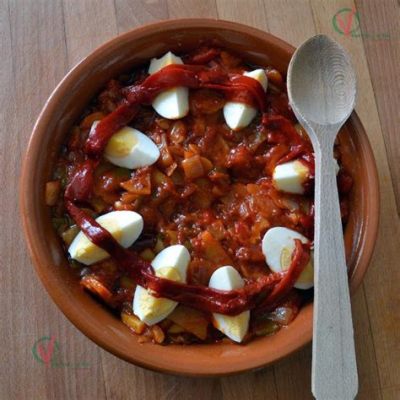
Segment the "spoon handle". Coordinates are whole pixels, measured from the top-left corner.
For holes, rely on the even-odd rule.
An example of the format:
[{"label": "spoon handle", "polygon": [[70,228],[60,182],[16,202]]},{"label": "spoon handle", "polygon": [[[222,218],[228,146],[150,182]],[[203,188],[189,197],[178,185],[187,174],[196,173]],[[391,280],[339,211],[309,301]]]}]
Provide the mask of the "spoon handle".
[{"label": "spoon handle", "polygon": [[[314,265],[315,269],[313,343],[312,360],[312,392],[317,400],[351,400],[355,398],[358,388],[357,368],[356,363],[347,270],[345,258],[342,227],[336,179],[333,160],[333,149],[334,135],[330,132],[318,132],[318,143],[314,144],[315,156],[315,210]],[[319,126],[318,130],[326,130],[329,128]]]}]

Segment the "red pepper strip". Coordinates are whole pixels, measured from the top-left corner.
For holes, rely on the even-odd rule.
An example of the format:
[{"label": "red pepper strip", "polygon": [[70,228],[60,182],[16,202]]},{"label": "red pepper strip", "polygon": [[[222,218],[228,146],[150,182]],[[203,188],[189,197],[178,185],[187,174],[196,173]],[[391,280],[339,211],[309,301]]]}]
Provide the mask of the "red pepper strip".
[{"label": "red pepper strip", "polygon": [[263,312],[275,309],[279,304],[280,301],[292,290],[295,283],[308,263],[310,258],[310,254],[305,245],[299,240],[295,238],[295,249],[292,256],[291,264],[282,280],[276,285],[272,291],[260,305],[257,309],[257,312]]},{"label": "red pepper strip", "polygon": [[230,83],[229,87],[231,87],[239,93],[246,94],[246,93],[250,94],[253,99],[255,100],[258,107],[261,112],[265,112],[266,108],[266,97],[265,92],[261,84],[255,79],[243,75],[237,74],[233,74],[235,75],[230,75]]},{"label": "red pepper strip", "polygon": [[275,168],[276,165],[283,164],[296,158],[300,158],[300,162],[304,160],[304,164],[310,168],[310,177],[314,176],[314,164],[313,149],[311,144],[303,139],[289,120],[281,115],[271,115],[263,114],[262,121],[263,125],[272,128],[276,128],[286,136],[292,144],[288,152],[278,160],[274,160],[275,165],[269,165],[269,168]]},{"label": "red pepper strip", "polygon": [[313,240],[314,236],[314,218],[315,210],[314,203],[312,203],[309,211],[308,214],[301,215],[299,220],[301,225],[305,230],[305,236],[311,241]]},{"label": "red pepper strip", "polygon": [[200,67],[198,66],[192,66],[196,68],[188,68],[188,66],[174,65],[167,66],[146,78],[140,85],[133,85],[125,88],[121,91],[126,97],[127,101],[132,104],[151,104],[155,97],[161,92],[168,89],[179,86],[184,86],[190,88],[199,88],[199,80],[197,73]]},{"label": "red pepper strip", "polygon": [[201,82],[199,87],[223,91],[228,101],[236,101],[245,103],[256,108],[259,108],[261,112],[264,112],[266,108],[266,98],[264,89],[258,81],[252,78],[238,74],[225,74],[221,71],[208,70],[210,71],[203,70],[199,75]]},{"label": "red pepper strip", "polygon": [[305,149],[304,144],[300,144],[298,145],[294,145],[290,147],[290,151],[276,163],[278,164],[276,165],[285,163],[297,158],[304,154]]},{"label": "red pepper strip", "polygon": [[118,108],[102,119],[90,133],[85,146],[86,153],[91,157],[97,158],[101,156],[108,142],[112,135],[127,125],[134,117],[138,113],[138,108],[137,104],[132,104],[124,103],[116,107]]},{"label": "red pepper strip", "polygon": [[284,132],[290,140],[295,145],[300,145],[304,143],[304,141],[292,124],[288,119],[281,115],[273,115],[263,114],[262,120],[262,124],[273,129],[274,127]]},{"label": "red pepper strip", "polygon": [[259,301],[261,293],[268,294],[282,278],[282,274],[273,274],[260,278],[256,281],[249,282],[241,289],[226,291],[222,291],[210,288],[206,286],[183,284],[158,277],[142,271],[145,282],[145,287],[153,291],[155,296],[168,298],[196,309],[206,312],[218,313],[228,315],[236,315],[247,310],[254,309],[257,305]]},{"label": "red pepper strip", "polygon": [[91,194],[94,181],[94,171],[99,161],[97,161],[103,152],[111,136],[130,122],[136,114],[138,110],[138,106],[125,103],[122,104],[114,111],[101,120],[95,128],[90,133],[85,146],[85,150],[89,158],[78,167],[73,177],[67,187],[65,193],[65,198],[69,200],[84,202],[90,199]]},{"label": "red pepper strip", "polygon": [[266,104],[265,93],[260,83],[256,80],[242,75],[234,74],[229,75],[219,70],[212,69],[194,65],[183,65],[173,64],[165,67],[147,78],[139,85],[134,85],[124,89],[123,91],[129,103],[136,104],[150,104],[158,94],[162,91],[173,87],[182,86],[190,88],[204,88],[220,90],[227,94],[228,97],[240,97],[243,101],[252,105],[256,104],[261,111],[265,111]]},{"label": "red pepper strip", "polygon": [[67,211],[80,228],[85,234],[93,243],[101,248],[110,254],[118,255],[122,252],[125,252],[125,250],[114,238],[106,229],[101,226],[90,216],[84,211],[80,209],[71,201],[67,200],[65,203],[66,209]]},{"label": "red pepper strip", "polygon": [[97,165],[96,161],[88,159],[79,165],[73,177],[66,188],[64,197],[69,200],[81,202],[87,201],[90,198],[94,181],[94,171]]},{"label": "red pepper strip", "polygon": [[186,65],[187,64],[206,64],[212,60],[217,56],[220,54],[220,50],[216,48],[212,48],[206,49],[208,48],[204,49],[200,52],[192,56],[188,56],[185,60]]},{"label": "red pepper strip", "polygon": [[308,261],[309,255],[304,250],[300,241],[296,241],[296,247],[289,270],[284,273],[268,275],[246,284],[243,289],[228,291],[221,291],[204,286],[190,285],[177,282],[155,276],[151,264],[141,259],[135,252],[122,248],[107,230],[100,226],[93,218],[77,207],[70,201],[66,201],[67,211],[79,227],[92,242],[106,251],[119,263],[120,267],[129,270],[136,283],[153,291],[155,296],[164,297],[206,312],[214,312],[229,315],[236,315],[246,310],[257,308],[260,301],[260,294],[267,294],[267,298],[261,302],[263,308],[270,307],[282,298],[290,290]]},{"label": "red pepper strip", "polygon": [[281,143],[274,146],[269,150],[268,151],[266,155],[266,159],[265,168],[266,172],[272,176],[275,168],[279,161],[280,160],[290,151],[289,147],[285,144]]}]

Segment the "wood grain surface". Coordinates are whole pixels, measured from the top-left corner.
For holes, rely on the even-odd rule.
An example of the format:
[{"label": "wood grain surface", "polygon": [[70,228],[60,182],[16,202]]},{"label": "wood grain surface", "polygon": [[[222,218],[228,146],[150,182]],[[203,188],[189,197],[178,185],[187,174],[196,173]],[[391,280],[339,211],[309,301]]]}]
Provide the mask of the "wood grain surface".
[{"label": "wood grain surface", "polygon": [[[352,299],[359,378],[359,399],[395,400],[400,398],[400,271],[399,264],[400,154],[399,125],[400,5],[396,0],[333,0],[53,0],[0,0],[0,107],[1,207],[0,324],[2,345],[0,352],[0,399],[201,399],[258,399],[300,400],[312,398],[310,387],[311,346],[270,367],[253,373],[219,379],[180,378],[153,373],[125,363],[99,348],[70,324],[49,298],[34,272],[27,251],[18,215],[18,188],[16,182],[20,172],[21,159],[34,123],[43,104],[58,82],[70,68],[102,42],[141,24],[168,18],[191,17],[209,17],[238,21],[270,32],[296,46],[317,32],[328,34],[343,45],[350,53],[358,77],[358,101],[356,109],[368,133],[378,165],[381,188],[381,211],[380,230],[373,259],[363,284]],[[47,365],[38,361],[33,354],[40,347],[42,356],[56,355],[58,362]],[[335,29],[332,18],[342,9],[339,29]],[[350,17],[355,6],[359,16]],[[46,337],[41,346],[36,342]]]}]

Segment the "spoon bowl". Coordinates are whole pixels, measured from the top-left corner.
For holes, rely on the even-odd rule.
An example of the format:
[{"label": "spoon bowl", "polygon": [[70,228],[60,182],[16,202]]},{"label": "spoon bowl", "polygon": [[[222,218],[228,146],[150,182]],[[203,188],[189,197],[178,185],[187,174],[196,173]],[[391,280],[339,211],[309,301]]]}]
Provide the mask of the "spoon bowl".
[{"label": "spoon bowl", "polygon": [[317,35],[306,41],[301,47],[301,52],[297,52],[289,66],[288,71],[288,90],[290,102],[294,105],[303,118],[320,125],[343,123],[350,115],[355,105],[356,91],[356,78],[348,56],[338,44],[327,36],[323,35]]}]

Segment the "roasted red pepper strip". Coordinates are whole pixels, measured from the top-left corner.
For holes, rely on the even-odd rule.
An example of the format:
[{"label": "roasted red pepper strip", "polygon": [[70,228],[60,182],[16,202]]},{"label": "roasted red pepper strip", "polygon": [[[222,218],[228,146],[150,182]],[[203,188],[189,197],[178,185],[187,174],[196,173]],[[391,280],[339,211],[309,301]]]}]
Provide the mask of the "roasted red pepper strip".
[{"label": "roasted red pepper strip", "polygon": [[145,79],[140,85],[134,85],[124,89],[124,93],[128,101],[135,104],[150,104],[156,96],[162,91],[173,87],[182,86],[190,88],[207,88],[222,91],[230,99],[235,98],[252,106],[256,105],[261,111],[265,111],[266,104],[265,93],[261,85],[257,80],[238,74],[227,74],[221,71],[194,65],[169,65]]},{"label": "roasted red pepper strip", "polygon": [[203,64],[203,65],[208,63],[220,54],[220,50],[216,48],[206,48],[201,50],[197,53],[193,55],[189,55],[185,60],[186,65],[187,64],[194,64],[199,65]]},{"label": "roasted red pepper strip", "polygon": [[65,198],[73,201],[84,202],[90,199],[94,182],[94,170],[97,165],[96,161],[88,159],[79,165],[73,177],[66,188],[65,193]]},{"label": "roasted red pepper strip", "polygon": [[309,254],[305,251],[301,242],[296,240],[296,248],[292,260],[292,264],[287,272],[279,274],[271,274],[254,281],[247,283],[243,289],[228,291],[222,291],[203,286],[184,284],[155,276],[151,264],[140,258],[135,252],[122,248],[107,230],[102,227],[89,215],[77,207],[70,201],[66,201],[67,211],[79,227],[92,242],[106,251],[119,263],[120,267],[128,271],[137,284],[153,291],[156,296],[168,298],[194,308],[207,312],[213,312],[229,315],[236,315],[246,310],[257,308],[260,301],[260,294],[268,296],[261,303],[262,310],[282,299],[292,288],[294,283],[309,260]]},{"label": "roasted red pepper strip", "polygon": [[[273,130],[277,130],[278,136],[281,143],[283,138],[285,143],[290,146],[287,152],[283,153],[281,157],[272,159],[268,165],[268,172],[272,173],[272,172],[276,165],[288,162],[294,159],[299,159],[304,162],[304,164],[310,167],[310,177],[314,177],[313,149],[311,143],[305,142],[293,126],[293,124],[286,118],[281,115],[273,115],[263,114],[262,121],[263,125]],[[274,151],[278,151],[280,145],[282,149],[283,143],[274,147]],[[310,157],[312,157],[312,162],[310,161]]]},{"label": "roasted red pepper strip", "polygon": [[[72,201],[66,200],[65,205],[67,210],[70,215],[80,228],[85,234],[93,243],[101,248],[110,254],[114,255],[115,258],[119,258],[120,254],[125,251],[114,238],[106,229],[102,227],[90,216],[85,212],[77,207]],[[116,255],[119,257],[115,257]]]},{"label": "roasted red pepper strip", "polygon": [[283,132],[284,132],[287,137],[287,143],[293,143],[293,145],[300,145],[304,143],[304,141],[294,127],[291,121],[281,115],[272,115],[264,114],[262,118],[262,124],[273,129],[278,129]]},{"label": "roasted red pepper strip", "polygon": [[168,280],[152,275],[145,271],[143,274],[145,281],[144,286],[153,291],[156,296],[170,299],[205,312],[219,313],[227,315],[236,315],[247,310],[254,309],[259,301],[261,293],[265,294],[269,293],[282,278],[282,274],[272,274],[268,275],[246,284],[243,289],[227,291],[221,291],[204,286],[185,284]]},{"label": "roasted red pepper strip", "polygon": [[112,135],[125,126],[134,118],[138,110],[138,106],[125,103],[123,103],[113,112],[108,115],[98,123],[96,127],[90,133],[85,146],[85,150],[89,158],[78,167],[65,192],[65,198],[69,200],[84,202],[90,199],[94,182],[94,171],[98,163],[98,160],[103,153],[108,141]]},{"label": "roasted red pepper strip", "polygon": [[295,249],[292,256],[291,264],[282,280],[276,285],[272,291],[258,307],[257,311],[267,311],[272,310],[278,306],[280,301],[292,290],[295,283],[309,261],[310,257],[309,251],[306,251],[306,246],[299,240],[295,238]]},{"label": "roasted red pepper strip", "polygon": [[230,75],[230,83],[225,91],[228,92],[228,99],[246,103],[250,105],[255,106],[262,112],[264,112],[266,108],[266,99],[265,92],[261,84],[255,79],[242,75],[236,74],[234,75]]},{"label": "roasted red pepper strip", "polygon": [[97,158],[102,155],[107,144],[112,135],[127,125],[134,118],[138,111],[138,105],[125,102],[117,107],[118,108],[102,119],[90,133],[85,146],[85,150],[89,157]]},{"label": "roasted red pepper strip", "polygon": [[199,81],[198,72],[202,69],[198,66],[192,66],[192,67],[174,64],[167,66],[146,78],[141,84],[127,87],[123,89],[123,93],[130,104],[151,104],[155,97],[161,92],[168,89],[179,86],[184,86],[190,88],[199,88]]}]

